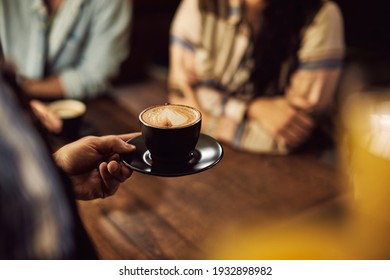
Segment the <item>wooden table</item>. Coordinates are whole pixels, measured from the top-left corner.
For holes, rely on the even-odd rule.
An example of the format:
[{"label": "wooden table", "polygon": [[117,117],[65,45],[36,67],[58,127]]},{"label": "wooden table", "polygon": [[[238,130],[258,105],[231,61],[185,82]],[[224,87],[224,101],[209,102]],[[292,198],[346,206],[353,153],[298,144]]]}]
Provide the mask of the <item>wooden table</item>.
[{"label": "wooden table", "polygon": [[[330,207],[346,190],[341,186],[337,169],[320,161],[312,155],[304,153],[287,156],[278,156],[256,155],[240,152],[224,145],[224,156],[221,162],[212,169],[195,175],[172,178],[150,176],[134,172],[132,177],[122,185],[114,196],[104,199],[79,202],[80,213],[87,229],[102,259],[190,259],[203,258],[208,251],[210,242],[217,242],[220,235],[227,227],[249,225],[260,226],[288,219],[293,219],[309,213],[321,213],[335,207]],[[136,116],[117,105],[115,101],[107,98],[102,98],[89,103],[86,120],[98,134],[114,134],[138,131],[138,121]]]}]

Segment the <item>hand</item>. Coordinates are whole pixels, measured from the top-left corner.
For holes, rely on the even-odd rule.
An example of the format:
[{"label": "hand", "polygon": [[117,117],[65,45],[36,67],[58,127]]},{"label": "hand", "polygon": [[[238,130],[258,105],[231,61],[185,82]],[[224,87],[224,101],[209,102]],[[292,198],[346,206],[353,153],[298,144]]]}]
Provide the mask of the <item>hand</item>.
[{"label": "hand", "polygon": [[59,117],[49,110],[47,106],[43,103],[37,100],[30,100],[30,105],[34,113],[46,128],[49,131],[53,133],[57,133],[61,132],[63,123],[61,119]]},{"label": "hand", "polygon": [[279,139],[285,142],[289,147],[296,147],[305,141],[312,131],[314,124],[314,120],[304,112],[292,107],[284,97],[277,97],[271,98],[265,97],[263,98],[259,98],[252,102],[248,110],[248,116],[253,119],[259,122],[275,139]]},{"label": "hand", "polygon": [[130,177],[133,171],[125,166],[124,164],[119,162],[119,154],[132,152],[136,148],[132,145],[128,144],[124,141],[138,135],[138,133],[133,133],[117,136],[112,135],[99,137],[88,136],[64,146],[54,154],[54,158],[57,164],[70,178],[74,186],[74,192],[77,199],[85,200],[89,200],[97,198],[103,198],[113,195],[117,190],[120,184]]}]

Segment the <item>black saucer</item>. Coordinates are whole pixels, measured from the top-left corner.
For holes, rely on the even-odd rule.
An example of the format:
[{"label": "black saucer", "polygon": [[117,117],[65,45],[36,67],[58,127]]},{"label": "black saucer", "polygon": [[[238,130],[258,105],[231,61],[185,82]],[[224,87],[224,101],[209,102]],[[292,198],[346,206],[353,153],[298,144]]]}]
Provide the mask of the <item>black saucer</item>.
[{"label": "black saucer", "polygon": [[207,135],[201,134],[198,141],[193,157],[186,162],[178,164],[179,163],[171,164],[173,163],[165,164],[153,164],[153,162],[141,136],[138,136],[128,140],[127,142],[136,146],[136,151],[126,154],[122,154],[121,157],[123,163],[134,170],[145,174],[166,177],[174,177],[188,175],[198,173],[211,168],[217,164],[222,159],[223,153],[222,146],[213,138]]}]

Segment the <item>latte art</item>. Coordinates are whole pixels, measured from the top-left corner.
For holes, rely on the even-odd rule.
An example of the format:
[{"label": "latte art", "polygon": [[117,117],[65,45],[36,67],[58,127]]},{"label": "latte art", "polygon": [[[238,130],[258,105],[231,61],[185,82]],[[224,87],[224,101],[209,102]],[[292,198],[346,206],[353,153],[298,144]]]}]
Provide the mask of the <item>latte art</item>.
[{"label": "latte art", "polygon": [[158,127],[163,128],[177,128],[187,126],[196,123],[200,118],[200,113],[192,108],[183,106],[175,105],[164,105],[151,108],[142,113],[141,120],[149,125]]},{"label": "latte art", "polygon": [[154,118],[152,122],[159,125],[166,127],[178,126],[185,125],[189,120],[188,116],[182,114],[170,109],[164,109],[157,115],[153,115]]}]

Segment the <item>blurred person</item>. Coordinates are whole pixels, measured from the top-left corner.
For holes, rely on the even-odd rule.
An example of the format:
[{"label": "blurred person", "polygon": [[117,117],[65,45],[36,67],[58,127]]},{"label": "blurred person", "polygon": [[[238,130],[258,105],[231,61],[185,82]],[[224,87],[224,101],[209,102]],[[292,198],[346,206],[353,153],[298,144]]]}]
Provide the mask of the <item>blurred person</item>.
[{"label": "blurred person", "polygon": [[344,51],[343,19],[336,2],[323,0],[183,0],[178,8],[171,27],[170,70],[168,79],[169,95],[169,102],[186,104],[201,109],[203,116],[203,132],[242,150],[258,153],[286,154],[302,146],[319,126],[321,119],[329,113],[341,70]]},{"label": "blurred person", "polygon": [[135,146],[127,144],[124,140],[131,138],[133,134],[117,136],[112,135],[99,137],[89,136],[64,146],[56,151],[52,155],[39,122],[25,99],[25,95],[19,93],[15,82],[7,81],[0,74],[0,215],[0,259],[96,259],[97,255],[83,227],[76,208],[75,199],[87,200],[106,197],[115,194],[120,184],[132,175],[132,170],[119,163],[117,154],[132,152]]},{"label": "blurred person", "polygon": [[131,0],[125,0],[34,0],[30,1],[20,0],[0,0],[0,52],[3,60],[14,65],[17,72],[19,82],[29,96],[42,99],[70,98],[79,99],[91,98],[108,91],[110,86],[110,80],[118,73],[121,63],[129,53],[129,29],[131,21]]}]

